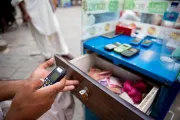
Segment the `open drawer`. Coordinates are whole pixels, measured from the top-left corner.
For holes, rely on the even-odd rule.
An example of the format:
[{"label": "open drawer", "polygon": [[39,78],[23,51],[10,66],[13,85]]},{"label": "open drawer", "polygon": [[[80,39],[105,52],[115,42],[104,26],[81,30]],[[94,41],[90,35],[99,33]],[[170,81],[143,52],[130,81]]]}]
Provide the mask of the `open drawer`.
[{"label": "open drawer", "polygon": [[139,105],[131,104],[119,96],[100,84],[100,83],[96,81],[90,77],[87,74],[90,68],[95,66],[102,69],[107,70],[111,70],[113,74],[114,75],[124,80],[131,80],[135,81],[142,80],[143,78],[130,72],[103,59],[99,57],[95,54],[87,54],[68,62],[61,58],[62,57],[55,56],[56,64],[57,66],[61,66],[68,70],[67,76],[70,79],[75,79],[80,81],[80,85],[73,91],[73,94],[78,98],[90,109],[98,116],[102,119],[105,120],[118,120],[125,119],[123,120],[139,119],[143,119],[147,120],[152,118],[146,114],[146,113],[150,107],[154,100],[158,91],[158,86],[154,84],[147,81],[146,82],[148,86],[149,89],[147,94],[141,102]]}]

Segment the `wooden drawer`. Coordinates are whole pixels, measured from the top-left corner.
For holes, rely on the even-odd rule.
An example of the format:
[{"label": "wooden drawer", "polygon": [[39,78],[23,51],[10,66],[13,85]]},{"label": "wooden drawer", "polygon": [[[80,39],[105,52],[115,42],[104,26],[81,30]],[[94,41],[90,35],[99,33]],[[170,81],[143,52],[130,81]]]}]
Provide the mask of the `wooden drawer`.
[{"label": "wooden drawer", "polygon": [[[139,119],[143,119],[147,120],[152,118],[146,114],[146,113],[150,107],[153,102],[158,91],[158,86],[154,84],[150,83],[148,83],[151,89],[147,95],[139,105],[133,105],[129,103],[100,84],[87,75],[88,72],[91,67],[96,66],[99,68],[106,70],[111,70],[115,76],[119,77],[125,80],[139,80],[143,79],[143,78],[132,73],[120,67],[116,66],[109,62],[99,57],[95,54],[87,54],[68,62],[61,58],[62,57],[55,56],[56,64],[58,66],[62,66],[68,70],[67,76],[71,79],[75,79],[80,81],[80,85],[73,91],[73,94],[79,99],[90,109],[98,116],[103,120],[122,120],[120,119],[128,120],[135,119],[133,120]],[[87,93],[83,94],[81,90],[87,90]]]}]

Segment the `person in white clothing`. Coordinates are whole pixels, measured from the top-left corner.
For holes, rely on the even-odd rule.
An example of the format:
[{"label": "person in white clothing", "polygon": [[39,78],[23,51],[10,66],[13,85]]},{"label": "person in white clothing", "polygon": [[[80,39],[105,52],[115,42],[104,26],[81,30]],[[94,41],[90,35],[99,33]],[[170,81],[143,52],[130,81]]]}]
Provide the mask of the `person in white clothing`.
[{"label": "person in white clothing", "polygon": [[60,27],[58,23],[57,19],[54,13],[49,0],[12,0],[12,5],[17,6],[15,5],[19,5],[20,9],[21,9],[24,22],[27,22],[34,38],[35,38],[37,45],[40,51],[45,58],[46,59],[52,58],[54,54],[59,54],[66,59],[70,60],[70,59],[74,58],[69,54],[69,52],[68,48],[64,40],[64,38],[61,31],[60,32]]}]

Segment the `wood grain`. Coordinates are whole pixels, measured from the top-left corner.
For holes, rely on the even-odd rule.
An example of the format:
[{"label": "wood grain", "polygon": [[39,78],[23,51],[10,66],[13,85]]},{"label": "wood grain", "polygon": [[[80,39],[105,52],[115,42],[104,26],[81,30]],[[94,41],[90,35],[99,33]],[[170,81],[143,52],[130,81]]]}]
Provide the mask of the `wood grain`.
[{"label": "wood grain", "polygon": [[[125,101],[117,95],[107,89],[91,78],[85,73],[80,70],[76,67],[70,63],[66,61],[57,55],[55,57],[56,65],[64,67],[68,72],[68,77],[71,79],[75,79],[80,81],[80,84],[72,93],[79,99],[92,111],[103,120],[143,120],[148,120],[152,119],[151,117],[142,112],[138,109],[133,106],[127,102]],[[89,95],[88,100],[83,100],[80,94],[79,93],[80,90],[84,89],[84,87],[87,87],[89,90]]]}]

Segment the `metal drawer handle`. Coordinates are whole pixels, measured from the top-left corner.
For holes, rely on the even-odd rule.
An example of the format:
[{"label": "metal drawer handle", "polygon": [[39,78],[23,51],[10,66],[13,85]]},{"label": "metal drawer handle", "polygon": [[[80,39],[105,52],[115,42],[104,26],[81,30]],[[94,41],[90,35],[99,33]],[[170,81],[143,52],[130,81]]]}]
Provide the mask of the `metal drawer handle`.
[{"label": "metal drawer handle", "polygon": [[89,91],[87,87],[83,87],[85,88],[79,91],[79,92],[83,99],[84,100],[88,100],[88,98],[89,94],[88,96]]}]

